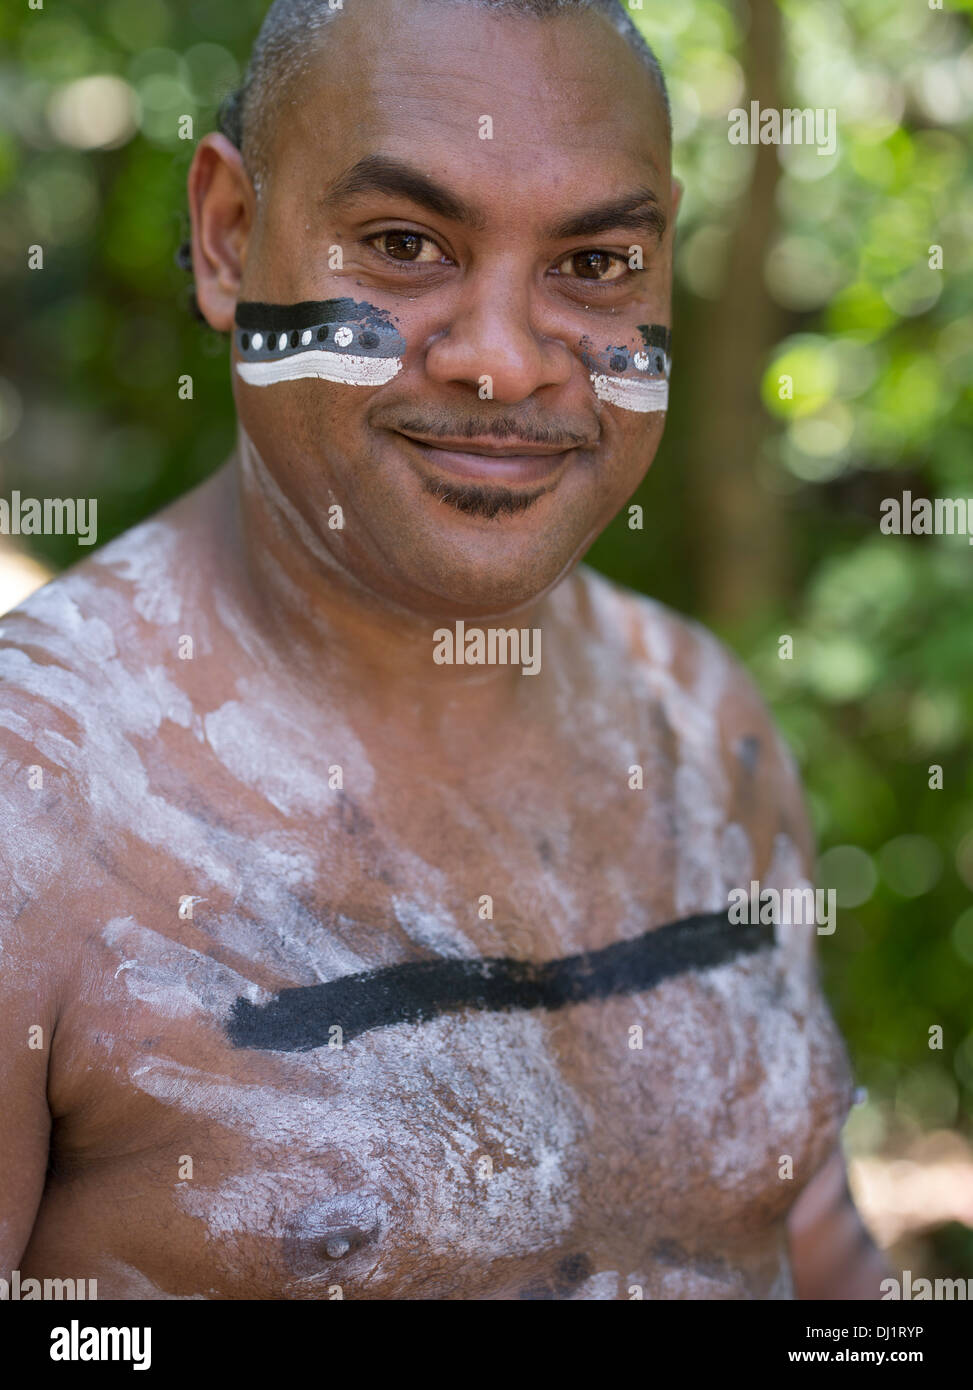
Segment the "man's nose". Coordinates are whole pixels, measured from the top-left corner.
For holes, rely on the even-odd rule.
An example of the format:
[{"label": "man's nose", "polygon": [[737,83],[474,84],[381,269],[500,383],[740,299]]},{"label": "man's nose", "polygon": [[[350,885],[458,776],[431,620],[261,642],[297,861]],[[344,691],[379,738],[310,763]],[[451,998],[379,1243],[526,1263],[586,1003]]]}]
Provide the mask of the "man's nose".
[{"label": "man's nose", "polygon": [[509,274],[482,278],[467,285],[448,322],[427,349],[426,370],[432,380],[442,383],[460,383],[475,388],[480,399],[493,399],[508,406],[525,400],[544,387],[564,384],[571,378],[572,355],[564,342],[543,332],[536,321],[538,311],[530,285],[512,286]]}]

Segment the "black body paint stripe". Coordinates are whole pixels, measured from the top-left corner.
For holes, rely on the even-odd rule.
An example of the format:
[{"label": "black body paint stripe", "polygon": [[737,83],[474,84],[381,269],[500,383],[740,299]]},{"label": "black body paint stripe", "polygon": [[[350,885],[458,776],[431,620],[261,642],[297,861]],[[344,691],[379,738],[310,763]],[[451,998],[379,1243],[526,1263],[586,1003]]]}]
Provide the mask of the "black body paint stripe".
[{"label": "black body paint stripe", "polygon": [[642,335],[645,347],[661,349],[667,357],[671,357],[671,350],[672,336],[671,329],[665,326],[653,324],[654,325],[638,325],[638,330]]},{"label": "black body paint stripe", "polygon": [[325,984],[285,989],[265,1005],[257,1005],[242,997],[235,1001],[225,1028],[233,1046],[287,1052],[310,1050],[328,1044],[330,1027],[341,1026],[343,1043],[373,1029],[432,1020],[440,1015],[462,1011],[557,1010],[569,1004],[647,990],[673,975],[713,967],[775,946],[773,926],[730,923],[726,912],[700,915],[653,929],[633,940],[539,964],[500,958],[422,960],[347,976]]},{"label": "black body paint stripe", "polygon": [[375,327],[395,328],[389,315],[366,303],[359,303],[349,297],[324,301],[304,301],[290,306],[252,302],[237,303],[235,318],[238,328],[252,331],[277,333],[303,330],[325,324],[341,324],[349,322],[363,322]]}]

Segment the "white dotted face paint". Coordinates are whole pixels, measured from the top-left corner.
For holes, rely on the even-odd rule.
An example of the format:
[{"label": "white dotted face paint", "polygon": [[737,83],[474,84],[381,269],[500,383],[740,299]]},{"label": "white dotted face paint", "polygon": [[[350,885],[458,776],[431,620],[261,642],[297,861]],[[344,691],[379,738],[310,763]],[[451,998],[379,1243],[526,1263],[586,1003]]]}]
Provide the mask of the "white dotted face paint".
[{"label": "white dotted face paint", "polygon": [[405,343],[388,314],[350,298],[289,305],[243,303],[237,306],[236,346],[241,359],[236,366],[241,379],[256,387],[310,377],[346,385],[379,386],[391,380],[401,369]]},{"label": "white dotted face paint", "polygon": [[668,406],[671,338],[670,330],[663,325],[640,325],[639,330],[643,339],[643,347],[633,353],[626,347],[610,348],[600,357],[609,371],[591,373],[591,380],[596,396],[601,400],[624,409],[642,413],[665,412]]}]

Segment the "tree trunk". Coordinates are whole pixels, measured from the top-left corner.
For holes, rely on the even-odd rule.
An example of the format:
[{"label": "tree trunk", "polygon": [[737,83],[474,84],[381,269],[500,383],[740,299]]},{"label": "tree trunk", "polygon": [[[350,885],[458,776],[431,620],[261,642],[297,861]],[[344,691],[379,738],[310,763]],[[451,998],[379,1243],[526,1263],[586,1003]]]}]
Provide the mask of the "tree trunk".
[{"label": "tree trunk", "polygon": [[[722,625],[746,619],[781,595],[786,557],[784,521],[778,498],[757,479],[762,446],[772,426],[760,400],[760,382],[768,354],[783,333],[784,316],[764,286],[763,267],[777,228],[776,191],[780,173],[777,146],[757,144],[750,186],[741,199],[730,243],[725,281],[720,298],[706,305],[698,316],[692,356],[698,416],[690,451],[689,512],[697,544],[698,599],[703,616]],[[750,6],[751,22],[744,59],[747,89],[744,105],[756,99],[762,108],[780,109],[781,18],[774,0],[758,0]],[[743,157],[743,147],[728,146],[728,157]]]}]

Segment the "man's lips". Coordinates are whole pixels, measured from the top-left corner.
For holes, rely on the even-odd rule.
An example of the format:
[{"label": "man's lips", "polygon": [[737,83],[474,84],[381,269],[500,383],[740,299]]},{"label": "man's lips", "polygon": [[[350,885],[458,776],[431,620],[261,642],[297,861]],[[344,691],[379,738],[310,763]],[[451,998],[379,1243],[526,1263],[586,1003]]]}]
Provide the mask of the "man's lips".
[{"label": "man's lips", "polygon": [[520,441],[506,441],[501,444],[493,441],[473,439],[430,439],[408,434],[400,435],[416,447],[436,471],[489,482],[528,483],[545,479],[561,469],[576,445],[563,448]]}]

